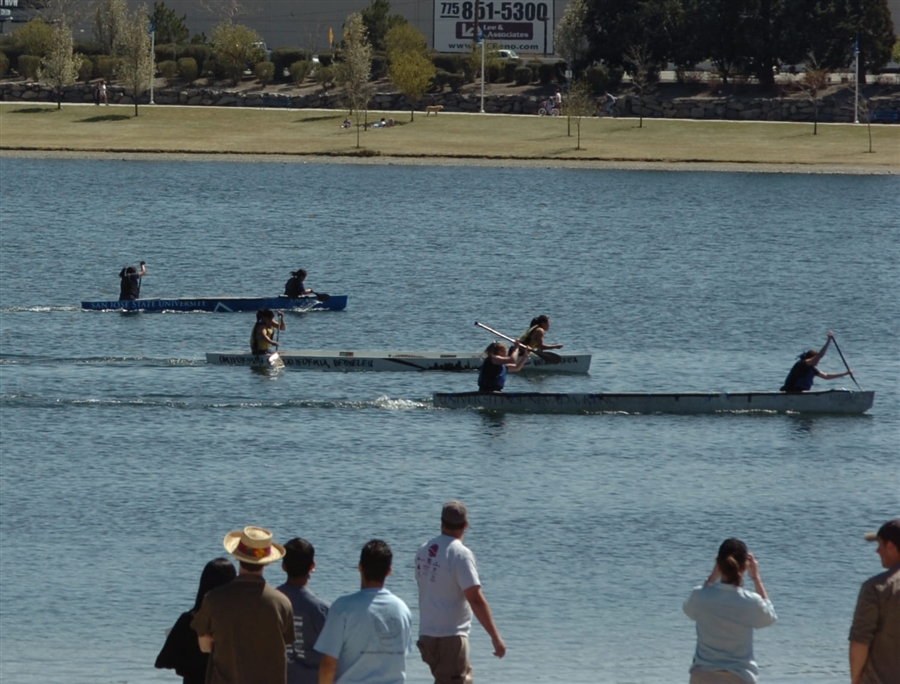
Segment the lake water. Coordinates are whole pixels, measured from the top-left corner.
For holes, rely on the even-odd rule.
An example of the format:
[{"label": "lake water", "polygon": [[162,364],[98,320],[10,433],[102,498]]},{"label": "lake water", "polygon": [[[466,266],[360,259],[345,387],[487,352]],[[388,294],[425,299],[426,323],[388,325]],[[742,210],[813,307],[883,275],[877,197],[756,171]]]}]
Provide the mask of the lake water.
[{"label": "lake water", "polygon": [[[358,550],[371,537],[385,538],[395,550],[395,568],[387,586],[417,609],[412,560],[418,545],[437,533],[441,502],[458,496],[469,505],[473,523],[465,541],[477,554],[485,592],[510,651],[498,661],[482,628],[472,628],[476,682],[644,684],[686,683],[695,633],[680,604],[710,570],[719,542],[732,535],[745,539],[757,557],[780,622],[755,636],[763,683],[847,682],[847,634],[860,582],[880,569],[878,557],[860,535],[900,512],[900,301],[899,183],[896,177],[540,169],[18,159],[3,158],[0,167],[0,677],[5,684],[178,682],[173,672],[152,669],[166,631],[192,603],[203,564],[221,554],[224,533],[251,523],[271,528],[280,542],[301,535],[315,544],[318,567],[310,587],[328,601],[358,588]],[[822,345],[831,328],[862,387],[876,390],[875,406],[866,416],[712,415],[490,415],[433,409],[431,392],[475,389],[474,374],[260,372],[205,364],[205,352],[245,348],[253,314],[117,314],[80,311],[80,299],[116,299],[119,268],[143,259],[147,264],[144,297],[278,294],[292,269],[306,267],[314,290],[351,296],[344,313],[288,314],[282,348],[481,350],[491,339],[474,320],[518,335],[539,312],[552,316],[551,340],[594,356],[589,376],[511,376],[508,388],[551,391],[776,390],[800,351]],[[408,669],[411,684],[429,682],[425,666],[412,655]],[[845,368],[833,348],[819,366],[828,373]],[[854,387],[847,377],[816,386]],[[269,582],[284,581],[280,568],[268,569]]]}]

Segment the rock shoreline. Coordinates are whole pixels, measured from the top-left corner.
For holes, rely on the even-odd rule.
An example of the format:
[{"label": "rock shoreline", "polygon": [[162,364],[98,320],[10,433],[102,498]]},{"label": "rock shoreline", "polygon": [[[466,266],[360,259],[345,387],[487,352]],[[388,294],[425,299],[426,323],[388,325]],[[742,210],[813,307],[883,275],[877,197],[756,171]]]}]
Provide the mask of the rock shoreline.
[{"label": "rock shoreline", "polygon": [[[618,106],[623,116],[710,120],[812,122],[815,118],[824,123],[852,123],[854,119],[854,90],[843,88],[820,98],[818,107],[808,98],[795,94],[766,97],[747,95],[701,95],[670,97],[658,92],[642,97],[629,94],[619,98]],[[258,91],[243,92],[212,87],[167,88],[154,90],[154,103],[164,105],[303,109],[339,109],[345,106],[340,95],[323,91],[298,95]],[[545,97],[531,94],[491,94],[484,97],[484,112],[499,114],[536,114]],[[7,102],[55,103],[58,97],[54,88],[43,84],[24,82],[0,82],[0,100]],[[428,94],[414,109],[423,112],[426,105],[441,105],[447,112],[480,112],[481,94],[454,93]],[[409,112],[412,107],[404,95],[395,93],[375,93],[370,103],[370,110]],[[62,103],[94,103],[94,85],[76,84],[62,89]],[[870,97],[870,109],[880,112],[900,112],[900,93],[889,92]],[[135,104],[133,99],[122,86],[112,85],[107,88],[109,104]],[[150,104],[149,92],[138,99],[138,104]]]}]

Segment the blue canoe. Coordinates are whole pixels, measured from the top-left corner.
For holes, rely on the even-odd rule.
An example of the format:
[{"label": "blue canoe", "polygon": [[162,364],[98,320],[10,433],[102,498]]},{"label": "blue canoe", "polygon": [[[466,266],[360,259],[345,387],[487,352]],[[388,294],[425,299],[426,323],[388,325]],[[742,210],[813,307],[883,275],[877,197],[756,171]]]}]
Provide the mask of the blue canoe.
[{"label": "blue canoe", "polygon": [[276,310],[313,311],[340,311],[346,308],[348,295],[332,295],[327,297],[327,301],[321,301],[315,296],[311,295],[294,299],[283,297],[248,298],[242,297],[209,297],[158,299],[141,299],[126,301],[82,301],[81,306],[83,310],[102,311],[138,311],[153,312],[172,311],[191,312],[195,311],[210,312],[254,312],[264,308]]}]

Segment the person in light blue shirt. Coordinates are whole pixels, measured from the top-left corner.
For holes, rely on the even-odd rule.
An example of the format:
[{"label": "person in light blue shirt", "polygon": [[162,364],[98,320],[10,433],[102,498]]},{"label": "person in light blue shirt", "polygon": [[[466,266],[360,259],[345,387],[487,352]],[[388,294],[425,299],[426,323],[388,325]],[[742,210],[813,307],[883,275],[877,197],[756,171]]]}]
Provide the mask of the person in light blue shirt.
[{"label": "person in light blue shirt", "polygon": [[411,652],[413,646],[411,613],[406,604],[384,587],[386,577],[391,573],[392,552],[386,541],[372,540],[363,547],[359,564],[362,588],[359,592],[338,598],[332,605],[314,648],[322,654],[319,675],[319,684],[403,684],[406,680],[406,655]]},{"label": "person in light blue shirt", "polygon": [[[697,645],[690,671],[690,684],[729,684],[756,683],[759,670],[753,654],[753,630],[769,626],[777,620],[773,605],[769,599],[760,576],[758,563],[741,540],[731,538],[724,541],[720,547],[714,568],[703,586],[693,590],[683,607],[685,614],[696,622]],[[748,570],[755,585],[756,593],[743,588],[743,577]]]}]

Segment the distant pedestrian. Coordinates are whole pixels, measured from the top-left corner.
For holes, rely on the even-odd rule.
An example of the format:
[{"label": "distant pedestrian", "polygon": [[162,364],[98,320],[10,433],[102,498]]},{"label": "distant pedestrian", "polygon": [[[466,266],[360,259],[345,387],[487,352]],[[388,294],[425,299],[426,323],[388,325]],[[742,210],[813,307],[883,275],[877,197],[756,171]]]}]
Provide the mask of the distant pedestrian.
[{"label": "distant pedestrian", "polygon": [[301,538],[295,538],[285,543],[286,554],[282,563],[282,568],[287,574],[287,582],[277,588],[290,599],[293,608],[296,637],[295,641],[287,647],[288,684],[317,684],[319,680],[319,667],[322,656],[313,648],[325,622],[329,605],[310,592],[308,585],[312,573],[316,567],[314,560],[315,550],[311,543]]},{"label": "distant pedestrian", "polygon": [[98,81],[94,87],[93,94],[95,105],[99,105],[101,101],[100,89],[102,81]]},{"label": "distant pedestrian", "polygon": [[183,678],[183,684],[204,684],[209,655],[200,650],[196,633],[190,628],[190,624],[199,609],[206,594],[210,591],[234,580],[236,576],[234,565],[227,558],[216,558],[206,564],[202,572],[194,605],[191,610],[182,614],[170,631],[155,663],[156,669],[172,669]]},{"label": "distant pedestrian", "polygon": [[[696,622],[697,645],[690,671],[690,684],[739,684],[757,681],[759,669],[753,655],[753,630],[772,625],[777,617],[761,580],[758,563],[743,541],[731,538],[724,541],[720,546],[713,570],[702,587],[694,589],[683,607],[685,614]],[[756,592],[743,589],[743,576],[748,570],[755,584]]]},{"label": "distant pedestrian", "polygon": [[836,379],[852,374],[850,369],[843,373],[828,374],[821,371],[817,368],[817,364],[825,355],[834,337],[833,331],[828,331],[826,344],[818,351],[811,349],[801,354],[789,373],[780,391],[791,393],[797,393],[811,390],[816,376],[826,380]]},{"label": "distant pedestrian", "polygon": [[608,92],[605,92],[603,97],[604,99],[604,103],[603,107],[608,115],[612,115],[614,113],[613,110],[617,101],[617,98]]},{"label": "distant pedestrian", "polygon": [[894,519],[883,524],[877,533],[866,533],[865,538],[869,541],[877,541],[877,552],[886,571],[872,577],[863,583],[858,598],[849,637],[850,643],[849,653],[851,684],[898,684],[900,680],[900,519]]},{"label": "distant pedestrian", "polygon": [[109,106],[108,97],[107,85],[105,80],[101,80],[98,87],[98,104],[102,103],[107,106]]},{"label": "distant pedestrian", "polygon": [[419,603],[420,617],[418,646],[423,660],[430,668],[436,684],[470,684],[473,680],[473,671],[469,658],[469,637],[473,613],[491,637],[495,657],[504,658],[506,646],[495,624],[489,604],[483,594],[474,554],[462,542],[469,524],[467,506],[456,500],[444,503],[441,516],[441,534],[427,542],[420,548],[416,556],[416,578],[419,590]]},{"label": "distant pedestrian", "polygon": [[332,605],[315,647],[322,655],[318,684],[403,684],[406,679],[406,656],[412,648],[411,614],[406,604],[383,586],[392,568],[392,552],[386,541],[372,540],[363,547],[358,568],[361,578],[361,591],[338,598]]},{"label": "distant pedestrian", "polygon": [[190,625],[197,634],[200,650],[210,654],[205,684],[235,684],[239,683],[286,684],[286,646],[295,642],[294,617],[290,599],[263,580],[265,565],[282,560],[285,554],[284,547],[273,542],[271,532],[259,527],[249,526],[226,534],[223,542],[225,549],[239,561],[239,574],[235,581],[208,592]]},{"label": "distant pedestrian", "polygon": [[553,106],[557,108],[557,109],[561,108],[562,100],[562,96],[559,88],[556,88],[555,92],[552,99],[553,101]]}]

